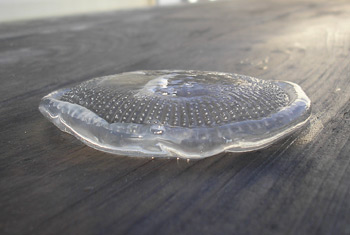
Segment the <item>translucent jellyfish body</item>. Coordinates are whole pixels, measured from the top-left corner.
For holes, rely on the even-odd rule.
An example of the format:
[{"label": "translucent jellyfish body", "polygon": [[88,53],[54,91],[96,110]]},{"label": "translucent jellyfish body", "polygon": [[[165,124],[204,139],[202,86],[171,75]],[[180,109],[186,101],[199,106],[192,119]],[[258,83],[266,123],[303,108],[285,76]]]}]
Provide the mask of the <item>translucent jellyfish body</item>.
[{"label": "translucent jellyfish body", "polygon": [[84,82],[72,88],[58,90],[44,97],[39,107],[42,114],[63,131],[70,133],[89,146],[102,151],[121,155],[159,157],[203,158],[223,152],[239,152],[255,150],[265,147],[295,131],[306,123],[310,115],[310,100],[299,86],[291,82],[277,81],[267,81],[242,75],[216,72],[188,71],[162,71],[142,71],[130,72],[97,78]]}]

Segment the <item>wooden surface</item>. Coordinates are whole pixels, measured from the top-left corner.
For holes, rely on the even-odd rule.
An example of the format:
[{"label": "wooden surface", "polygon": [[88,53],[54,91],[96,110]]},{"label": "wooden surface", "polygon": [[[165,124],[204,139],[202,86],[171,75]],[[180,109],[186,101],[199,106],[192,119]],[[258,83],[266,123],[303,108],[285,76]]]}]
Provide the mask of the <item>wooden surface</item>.
[{"label": "wooden surface", "polygon": [[[248,1],[240,0],[131,11],[0,25],[0,205],[0,234],[350,234],[350,60],[350,3],[346,1],[315,2],[277,1]],[[83,145],[73,137],[60,131],[39,113],[38,106],[41,97],[54,90],[75,84],[93,77],[141,69],[193,69],[241,73],[265,79],[289,80],[300,84],[312,100],[313,108],[310,126],[270,147],[256,152],[237,154],[224,154],[197,161],[133,158],[102,153]]]}]

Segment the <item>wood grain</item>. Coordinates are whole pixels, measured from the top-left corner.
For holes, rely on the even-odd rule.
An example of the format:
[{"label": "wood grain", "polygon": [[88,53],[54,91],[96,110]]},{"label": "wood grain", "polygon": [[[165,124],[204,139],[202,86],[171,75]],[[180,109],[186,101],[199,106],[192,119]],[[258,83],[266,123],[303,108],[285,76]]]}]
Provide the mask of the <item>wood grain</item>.
[{"label": "wood grain", "polygon": [[[0,234],[310,234],[350,234],[350,65],[350,4],[346,1],[249,1],[237,0],[160,8],[117,12],[113,13],[7,24],[0,24]],[[41,97],[56,89],[73,85],[93,77],[141,69],[192,69],[240,73],[265,79],[288,80],[300,84],[312,100],[313,108],[310,124],[304,129],[266,149],[242,154],[224,154],[197,161],[162,159],[133,158],[102,153],[85,146],[71,136],[61,132],[44,118],[37,109]]]}]

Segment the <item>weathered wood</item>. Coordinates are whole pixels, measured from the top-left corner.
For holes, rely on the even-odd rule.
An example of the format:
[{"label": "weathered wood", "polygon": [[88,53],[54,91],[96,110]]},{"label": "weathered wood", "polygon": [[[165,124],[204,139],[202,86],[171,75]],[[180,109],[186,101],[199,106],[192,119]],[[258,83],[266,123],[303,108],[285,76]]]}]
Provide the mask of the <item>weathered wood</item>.
[{"label": "weathered wood", "polygon": [[[7,234],[257,234],[350,234],[350,124],[350,4],[346,1],[301,1],[238,1],[220,2],[132,11],[0,25],[0,234]],[[41,97],[56,89],[74,84],[93,77],[141,69],[193,69],[241,73],[265,79],[289,80],[301,85],[313,102],[313,115],[309,126],[269,148],[255,152],[238,154],[224,154],[198,161],[163,159],[132,158],[101,153],[83,145],[73,137],[61,132],[44,118],[37,109]]]}]

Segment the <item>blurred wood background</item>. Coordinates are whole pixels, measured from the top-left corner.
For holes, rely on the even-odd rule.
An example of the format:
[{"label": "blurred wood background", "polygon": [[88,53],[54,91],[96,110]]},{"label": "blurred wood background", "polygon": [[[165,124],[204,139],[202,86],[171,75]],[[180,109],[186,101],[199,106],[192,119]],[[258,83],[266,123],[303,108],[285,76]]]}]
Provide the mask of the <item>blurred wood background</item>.
[{"label": "blurred wood background", "polygon": [[[0,25],[0,234],[350,234],[350,101],[350,3],[346,1],[282,1],[237,0],[141,10],[134,10]],[[38,106],[41,97],[56,89],[77,84],[93,77],[140,69],[192,69],[240,73],[265,79],[288,80],[298,83],[312,99],[313,109],[310,124],[302,130],[266,149],[254,152],[237,154],[228,153],[196,161],[169,159],[132,158],[99,152],[84,145],[73,137],[60,131],[39,113]]]},{"label": "blurred wood background", "polygon": [[180,0],[127,0],[129,1],[121,0],[51,0],[0,0],[0,22],[11,22],[21,20],[28,20],[52,17],[56,17],[80,14],[114,11],[113,10],[129,9],[166,4],[169,2],[170,4],[182,1]]}]

